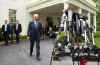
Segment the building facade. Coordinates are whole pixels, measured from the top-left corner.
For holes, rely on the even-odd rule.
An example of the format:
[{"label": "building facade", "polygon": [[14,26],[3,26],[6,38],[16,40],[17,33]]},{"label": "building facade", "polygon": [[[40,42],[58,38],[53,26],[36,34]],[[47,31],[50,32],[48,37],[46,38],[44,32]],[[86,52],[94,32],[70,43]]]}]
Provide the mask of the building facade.
[{"label": "building facade", "polygon": [[69,5],[72,5],[76,11],[77,11],[81,14],[82,13],[87,14],[88,18],[88,23],[93,26],[95,26],[95,32],[96,30],[96,3],[95,3],[91,0],[34,0],[36,1],[32,0],[8,0],[10,1],[6,0],[1,0],[0,3],[0,10],[1,8],[0,15],[0,28],[4,22],[5,19],[9,19],[11,18],[9,14],[10,14],[9,11],[9,9],[14,10],[16,10],[15,17],[11,17],[16,19],[19,20],[22,25],[22,28],[23,30],[21,34],[22,34],[26,35],[27,31],[27,29],[29,21],[33,20],[32,19],[32,15],[36,13],[38,13],[40,15],[40,19],[44,26],[47,26],[47,23],[46,18],[48,17],[52,17],[53,21],[53,25],[56,25],[58,22],[57,18],[60,17],[61,17],[61,16],[63,9],[67,9]]}]

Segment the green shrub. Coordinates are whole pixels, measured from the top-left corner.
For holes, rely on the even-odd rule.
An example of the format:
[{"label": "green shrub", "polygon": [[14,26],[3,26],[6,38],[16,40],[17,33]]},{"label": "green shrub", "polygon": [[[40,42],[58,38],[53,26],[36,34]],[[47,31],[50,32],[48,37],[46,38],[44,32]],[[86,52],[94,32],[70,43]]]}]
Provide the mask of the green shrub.
[{"label": "green shrub", "polygon": [[100,47],[100,31],[97,31],[94,35],[94,40],[96,44],[97,47]]},{"label": "green shrub", "polygon": [[3,39],[2,29],[0,27],[0,41],[4,40]]},{"label": "green shrub", "polygon": [[60,43],[63,39],[65,33],[66,32],[62,31],[59,36],[58,40]]},{"label": "green shrub", "polygon": [[[19,35],[19,38],[22,39],[26,39],[28,37],[25,35]],[[16,40],[16,35],[14,34],[13,36],[13,40]]]},{"label": "green shrub", "polygon": [[27,37],[27,35],[20,35],[20,39],[26,39]]},{"label": "green shrub", "polygon": [[[2,33],[2,29],[0,27],[0,41],[4,41],[3,34]],[[27,35],[20,35],[19,38],[22,39],[26,39]],[[13,34],[13,40],[16,40],[16,36],[17,35]]]}]

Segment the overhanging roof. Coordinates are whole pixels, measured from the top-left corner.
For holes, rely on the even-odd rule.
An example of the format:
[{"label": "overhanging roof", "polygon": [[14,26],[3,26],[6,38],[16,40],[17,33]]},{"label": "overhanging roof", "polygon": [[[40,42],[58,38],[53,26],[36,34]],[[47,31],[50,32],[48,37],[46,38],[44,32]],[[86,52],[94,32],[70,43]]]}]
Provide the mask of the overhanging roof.
[{"label": "overhanging roof", "polygon": [[[89,10],[88,9],[94,10],[90,12],[94,13],[92,12],[95,11],[96,11],[96,4],[93,2],[92,1],[92,0],[91,1],[83,0],[42,0],[35,2],[31,2],[26,6],[29,12],[34,11],[39,9],[44,8],[57,4],[66,2],[69,3],[73,4],[81,8],[86,9],[88,12]],[[91,3],[89,3],[90,1]],[[73,3],[73,2],[74,2],[75,3]],[[81,5],[82,5],[82,6],[81,7]]]}]

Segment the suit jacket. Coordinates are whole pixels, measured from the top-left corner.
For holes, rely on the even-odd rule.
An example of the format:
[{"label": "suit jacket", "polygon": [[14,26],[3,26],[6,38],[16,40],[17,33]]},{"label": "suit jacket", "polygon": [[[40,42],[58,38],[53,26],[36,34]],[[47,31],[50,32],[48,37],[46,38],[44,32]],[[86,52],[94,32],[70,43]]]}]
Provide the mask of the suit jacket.
[{"label": "suit jacket", "polygon": [[6,24],[2,25],[2,31],[3,33],[7,32],[9,35],[10,29],[10,28],[8,24],[7,25],[7,31],[5,31],[5,25]]},{"label": "suit jacket", "polygon": [[21,33],[22,32],[22,28],[21,24],[18,24],[18,28],[16,29],[17,24],[15,24],[14,27],[14,32],[17,33]]},{"label": "suit jacket", "polygon": [[37,22],[38,24],[37,28],[35,28],[35,24],[32,20],[32,22],[30,22],[28,26],[28,30],[27,35],[31,38],[29,39],[35,40],[40,39],[40,36],[42,28],[42,24],[39,22]]},{"label": "suit jacket", "polygon": [[10,30],[10,34],[13,34],[14,32],[14,24],[9,24]]}]

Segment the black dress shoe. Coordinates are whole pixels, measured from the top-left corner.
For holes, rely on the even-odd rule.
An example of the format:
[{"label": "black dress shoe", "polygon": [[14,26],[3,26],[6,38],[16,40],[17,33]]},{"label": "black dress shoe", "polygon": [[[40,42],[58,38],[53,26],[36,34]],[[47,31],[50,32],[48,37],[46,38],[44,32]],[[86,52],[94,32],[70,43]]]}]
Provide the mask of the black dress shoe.
[{"label": "black dress shoe", "polygon": [[3,45],[8,46],[8,44],[6,43]]},{"label": "black dress shoe", "polygon": [[38,59],[36,60],[41,61],[41,58],[39,57],[36,58]]},{"label": "black dress shoe", "polygon": [[33,54],[30,54],[30,58],[32,55]]},{"label": "black dress shoe", "polygon": [[19,44],[19,41],[17,41],[15,42]]}]

